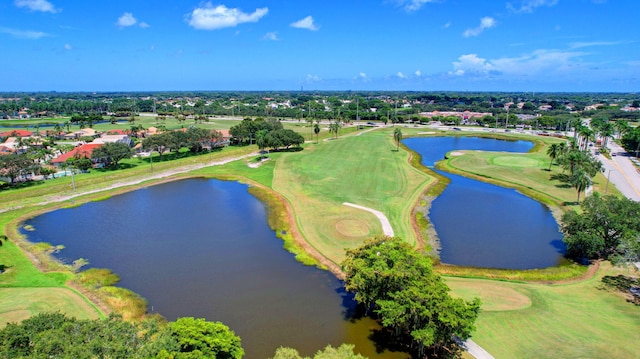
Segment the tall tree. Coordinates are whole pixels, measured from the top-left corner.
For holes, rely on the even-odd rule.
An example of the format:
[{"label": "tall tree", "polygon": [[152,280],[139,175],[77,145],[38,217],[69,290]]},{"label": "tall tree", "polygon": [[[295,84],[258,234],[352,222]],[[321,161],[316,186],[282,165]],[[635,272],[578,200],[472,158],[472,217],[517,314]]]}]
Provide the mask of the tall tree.
[{"label": "tall tree", "polygon": [[550,170],[554,160],[560,156],[560,148],[559,144],[556,143],[552,143],[547,150],[547,155],[551,158],[549,166],[549,172]]},{"label": "tall tree", "polygon": [[314,132],[316,136],[316,143],[318,143],[318,137],[320,130],[318,123],[317,122],[314,126]]},{"label": "tall tree", "polygon": [[403,137],[403,136],[402,132],[400,128],[395,128],[393,134],[394,139],[397,145],[397,151],[399,151],[399,145]]},{"label": "tall tree", "polygon": [[580,203],[580,193],[586,190],[592,183],[591,177],[587,173],[584,169],[580,168],[572,174],[570,178],[570,182],[572,186],[576,189],[577,193],[577,202]]},{"label": "tall tree", "polygon": [[374,312],[383,326],[389,329],[399,341],[405,343],[415,355],[422,357],[429,355],[436,357],[450,357],[459,356],[461,351],[457,338],[465,340],[471,336],[480,308],[480,302],[477,298],[469,302],[449,296],[449,289],[440,276],[434,272],[430,258],[418,252],[399,238],[382,237],[368,240],[360,247],[347,251],[346,258],[342,265],[345,275],[345,286],[348,291],[355,292],[355,300]]},{"label": "tall tree", "polygon": [[117,142],[113,143],[106,143],[103,145],[94,149],[91,155],[91,158],[97,160],[102,161],[108,166],[112,165],[116,168],[118,167],[119,163],[122,159],[131,158],[133,155],[133,150],[128,144]]},{"label": "tall tree", "polygon": [[620,254],[620,245],[625,241],[630,241],[637,239],[640,232],[640,203],[626,198],[620,198],[613,196],[601,196],[597,193],[587,198],[581,204],[581,213],[572,210],[564,214],[561,221],[561,225],[564,236],[563,240],[567,247],[567,255],[572,258],[583,259],[609,259]]}]

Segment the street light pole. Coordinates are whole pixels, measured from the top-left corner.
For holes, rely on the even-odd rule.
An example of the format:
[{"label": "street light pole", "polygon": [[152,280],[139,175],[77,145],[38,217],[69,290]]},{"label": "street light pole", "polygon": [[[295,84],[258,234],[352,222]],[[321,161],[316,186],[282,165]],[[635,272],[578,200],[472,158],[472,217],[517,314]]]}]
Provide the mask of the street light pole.
[{"label": "street light pole", "polygon": [[610,175],[612,170],[610,169],[609,169],[607,177],[607,183],[605,189],[605,195],[608,194],[608,188],[610,180]]}]

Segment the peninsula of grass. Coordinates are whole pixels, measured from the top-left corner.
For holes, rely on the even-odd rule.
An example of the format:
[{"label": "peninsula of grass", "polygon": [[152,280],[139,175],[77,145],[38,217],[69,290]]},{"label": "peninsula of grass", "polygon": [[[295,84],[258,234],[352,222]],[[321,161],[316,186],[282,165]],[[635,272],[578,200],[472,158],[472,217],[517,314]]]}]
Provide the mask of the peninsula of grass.
[{"label": "peninsula of grass", "polygon": [[[577,207],[577,192],[573,187],[559,179],[567,173],[555,163],[550,166],[550,159],[546,153],[546,145],[541,145],[540,150],[522,154],[478,151],[459,151],[463,155],[450,156],[436,165],[438,169],[506,187],[514,188],[524,194],[552,207],[559,207],[565,210]],[[598,173],[593,182],[593,190],[601,193],[605,192],[607,180],[603,173]],[[613,186],[608,186],[608,193],[619,195],[619,191]]]}]

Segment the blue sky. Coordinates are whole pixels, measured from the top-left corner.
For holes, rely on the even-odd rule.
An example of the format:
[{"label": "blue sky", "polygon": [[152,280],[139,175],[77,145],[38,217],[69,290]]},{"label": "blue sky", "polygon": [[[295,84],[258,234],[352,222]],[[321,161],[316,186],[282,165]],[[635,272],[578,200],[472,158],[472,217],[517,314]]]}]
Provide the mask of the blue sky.
[{"label": "blue sky", "polygon": [[1,0],[0,8],[0,91],[53,91],[283,90],[355,90],[470,91],[595,91],[636,92],[640,86],[640,2],[633,0],[315,0],[279,1],[265,0],[223,1],[159,0]]}]

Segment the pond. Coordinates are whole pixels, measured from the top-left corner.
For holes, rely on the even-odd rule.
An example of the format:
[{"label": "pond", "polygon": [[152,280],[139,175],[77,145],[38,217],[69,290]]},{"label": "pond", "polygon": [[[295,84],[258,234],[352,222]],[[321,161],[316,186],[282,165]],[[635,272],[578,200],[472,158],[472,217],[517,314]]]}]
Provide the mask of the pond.
[{"label": "pond", "polygon": [[[478,267],[517,269],[545,268],[566,263],[564,256],[565,249],[559,227],[550,210],[542,204],[513,190],[454,175],[441,171],[436,171],[452,180],[444,192],[434,200],[430,209],[429,218],[438,234],[441,246],[440,257],[442,263]],[[534,145],[527,141],[511,141],[473,137],[423,137],[419,138],[409,138],[403,141],[411,149],[422,155],[422,164],[432,168],[436,162],[443,159],[445,154],[454,150],[476,150],[510,152],[528,152]]]},{"label": "pond", "polygon": [[248,193],[246,184],[213,180],[191,179],[154,186],[117,196],[104,201],[88,203],[76,208],[56,210],[31,219],[25,223],[34,227],[35,231],[23,233],[32,241],[45,241],[55,245],[61,244],[66,247],[57,256],[67,263],[79,258],[86,258],[92,267],[111,269],[121,277],[120,286],[130,289],[148,299],[148,311],[160,313],[171,321],[179,317],[192,316],[225,323],[240,336],[248,358],[266,358],[272,356],[279,346],[294,347],[307,357],[329,344],[336,346],[342,343],[354,343],[358,351],[369,357],[405,357],[396,353],[378,354],[368,337],[376,324],[368,319],[350,320],[355,307],[352,297],[344,292],[343,284],[329,272],[297,263],[293,256],[282,248],[282,242],[268,226],[264,205]]}]

